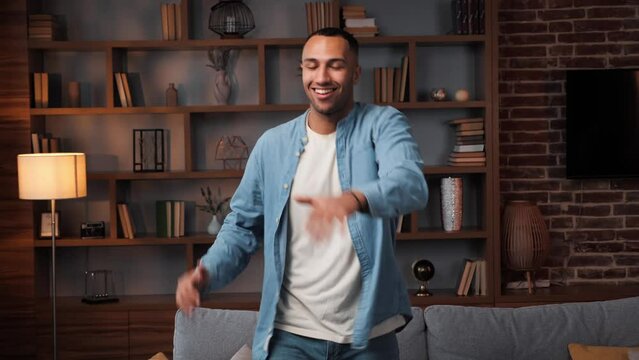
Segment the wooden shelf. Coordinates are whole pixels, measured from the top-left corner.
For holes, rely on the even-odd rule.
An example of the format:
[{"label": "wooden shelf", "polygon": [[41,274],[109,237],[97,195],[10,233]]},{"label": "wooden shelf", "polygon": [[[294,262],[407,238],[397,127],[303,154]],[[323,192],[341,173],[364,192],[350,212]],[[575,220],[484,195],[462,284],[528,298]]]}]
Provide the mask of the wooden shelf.
[{"label": "wooden shelf", "polygon": [[495,301],[496,306],[513,306],[532,305],[550,303],[568,302],[599,301],[628,297],[639,296],[639,284],[625,284],[621,285],[582,285],[560,286],[552,286],[548,288],[543,288],[537,289],[535,294],[528,294],[526,289],[518,290],[503,290],[501,295],[496,296]]},{"label": "wooden shelf", "polygon": [[[114,303],[94,304],[86,304],[81,302],[82,297],[78,296],[56,297],[56,303],[58,311],[65,312],[127,311],[136,310],[144,311],[157,310],[173,310],[177,311],[174,294],[161,294],[159,295],[144,295],[118,296],[119,301]],[[202,307],[210,308],[225,309],[258,310],[261,294],[259,293],[211,293],[202,303]],[[39,310],[45,312],[50,310],[50,298],[38,298],[37,303]]]},{"label": "wooden shelf", "polygon": [[[128,246],[154,246],[175,245],[212,244],[216,237],[203,233],[176,238],[162,238],[151,235],[138,235],[133,239],[120,238],[90,239],[83,239],[78,237],[64,238],[56,239],[56,247],[95,247]],[[34,247],[47,248],[51,247],[51,240],[48,239],[44,240],[34,240]]]},{"label": "wooden shelf", "polygon": [[425,166],[423,170],[424,174],[429,175],[437,175],[460,174],[484,174],[488,171],[486,167],[469,166]]},{"label": "wooden shelf", "polygon": [[[195,50],[207,50],[212,47],[256,48],[260,46],[281,47],[302,47],[306,38],[267,38],[263,39],[251,38],[243,39],[211,39],[166,41],[162,40],[125,40],[103,41],[61,41],[29,40],[28,48],[34,50],[67,51],[105,51],[111,48],[134,50],[153,50],[172,51]],[[420,36],[383,36],[368,38],[359,38],[358,42],[363,46],[372,45],[384,45],[416,43],[420,45],[431,44],[458,44],[481,43],[486,42],[486,35],[422,35]]]},{"label": "wooden shelf", "polygon": [[410,240],[429,240],[452,239],[485,239],[488,235],[487,231],[479,229],[463,229],[460,231],[447,232],[439,229],[421,229],[417,232],[413,233],[401,233],[397,234],[397,240],[407,241]]},{"label": "wooden shelf", "polygon": [[205,179],[240,179],[243,175],[243,170],[208,170],[206,171],[198,171],[188,172],[184,171],[166,172],[94,172],[87,175],[89,180],[174,180]]},{"label": "wooden shelf", "polygon": [[[129,107],[125,108],[119,107],[97,107],[75,108],[31,108],[30,113],[35,116],[42,115],[56,116],[65,115],[93,115],[158,114],[212,113],[255,112],[293,112],[304,111],[308,108],[309,104],[265,104],[261,105],[249,104],[243,105],[199,105],[170,107],[162,106]],[[423,109],[427,109],[484,108],[486,104],[484,100],[462,102],[450,101],[434,102],[436,101],[404,102],[381,104],[382,105],[390,105],[400,110]]]},{"label": "wooden shelf", "polygon": [[414,306],[424,307],[437,304],[456,305],[473,305],[492,306],[493,302],[493,298],[486,296],[458,296],[455,289],[428,289],[433,295],[426,297],[420,297],[413,295],[418,291],[415,289],[409,289],[410,301],[413,307]]},{"label": "wooden shelf", "polygon": [[[64,312],[124,311],[139,310],[143,311],[158,310],[177,310],[174,294],[156,295],[118,296],[119,302],[99,304],[83,304],[80,296],[56,297],[57,311]],[[409,289],[409,296],[412,306],[424,307],[437,304],[472,305],[492,305],[492,298],[485,296],[456,296],[454,289],[434,289],[430,291],[434,294],[429,297],[418,297],[414,295],[416,289]],[[262,293],[251,293],[211,293],[202,303],[202,307],[218,309],[249,310],[258,310]],[[40,311],[50,311],[50,298],[38,298],[37,303]]]}]

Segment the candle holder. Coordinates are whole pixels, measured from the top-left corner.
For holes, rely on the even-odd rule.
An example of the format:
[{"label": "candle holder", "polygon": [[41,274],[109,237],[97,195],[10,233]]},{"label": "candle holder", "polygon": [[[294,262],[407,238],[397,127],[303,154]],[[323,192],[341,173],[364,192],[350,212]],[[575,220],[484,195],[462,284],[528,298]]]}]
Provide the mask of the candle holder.
[{"label": "candle holder", "polygon": [[251,10],[240,0],[220,0],[217,4],[212,7],[209,19],[209,29],[214,32],[220,35],[222,39],[233,38],[241,38],[247,33],[255,28],[255,23]]}]

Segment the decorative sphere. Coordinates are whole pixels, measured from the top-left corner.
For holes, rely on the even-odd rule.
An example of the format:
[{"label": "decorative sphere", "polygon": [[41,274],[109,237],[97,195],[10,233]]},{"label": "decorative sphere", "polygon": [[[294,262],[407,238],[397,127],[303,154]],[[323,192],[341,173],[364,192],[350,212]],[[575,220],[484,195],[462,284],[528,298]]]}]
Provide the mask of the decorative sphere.
[{"label": "decorative sphere", "polygon": [[433,264],[429,261],[425,259],[416,260],[412,265],[413,276],[418,280],[424,282],[429,281],[433,277],[435,273],[435,269]]},{"label": "decorative sphere", "polygon": [[468,101],[469,99],[469,94],[468,90],[462,88],[462,89],[457,90],[455,93],[455,100],[458,101]]}]

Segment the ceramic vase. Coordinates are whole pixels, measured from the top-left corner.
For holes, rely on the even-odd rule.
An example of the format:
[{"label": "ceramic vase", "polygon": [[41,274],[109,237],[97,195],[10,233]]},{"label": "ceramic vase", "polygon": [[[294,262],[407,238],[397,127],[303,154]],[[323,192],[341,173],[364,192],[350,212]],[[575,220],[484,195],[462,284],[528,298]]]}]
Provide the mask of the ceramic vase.
[{"label": "ceramic vase", "polygon": [[207,232],[211,235],[216,235],[219,231],[221,227],[221,225],[217,217],[218,216],[213,215],[211,220],[207,228]]},{"label": "ceramic vase", "polygon": [[457,231],[461,230],[462,224],[463,204],[463,185],[462,178],[455,178],[449,177],[441,179],[441,210],[442,224],[445,231]]}]

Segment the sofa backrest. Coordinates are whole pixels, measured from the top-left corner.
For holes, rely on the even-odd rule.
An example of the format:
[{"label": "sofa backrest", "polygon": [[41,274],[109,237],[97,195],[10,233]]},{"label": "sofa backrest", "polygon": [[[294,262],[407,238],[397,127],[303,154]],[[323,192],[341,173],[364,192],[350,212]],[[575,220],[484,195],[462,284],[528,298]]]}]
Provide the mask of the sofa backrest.
[{"label": "sofa backrest", "polygon": [[[257,312],[251,311],[225,310],[200,308],[196,308],[190,318],[184,312],[179,309],[176,314],[175,323],[173,360],[228,360],[245,344],[252,345],[254,331],[257,319]],[[426,347],[425,328],[423,320],[423,310],[415,306],[412,310],[413,318],[402,331],[397,334],[401,360],[426,360]]]},{"label": "sofa backrest", "polygon": [[487,308],[441,305],[436,305],[426,308],[424,315],[426,325],[429,360],[461,360],[474,359],[509,360],[513,359],[524,360],[569,360],[568,343],[579,343],[593,345],[618,346],[639,346],[639,297],[625,299],[597,302],[544,305],[512,309],[504,308]]},{"label": "sofa backrest", "polygon": [[177,311],[175,320],[173,360],[228,360],[245,344],[252,345],[253,335],[257,319],[257,312],[251,311],[227,310],[196,308],[190,317],[180,310]]}]

